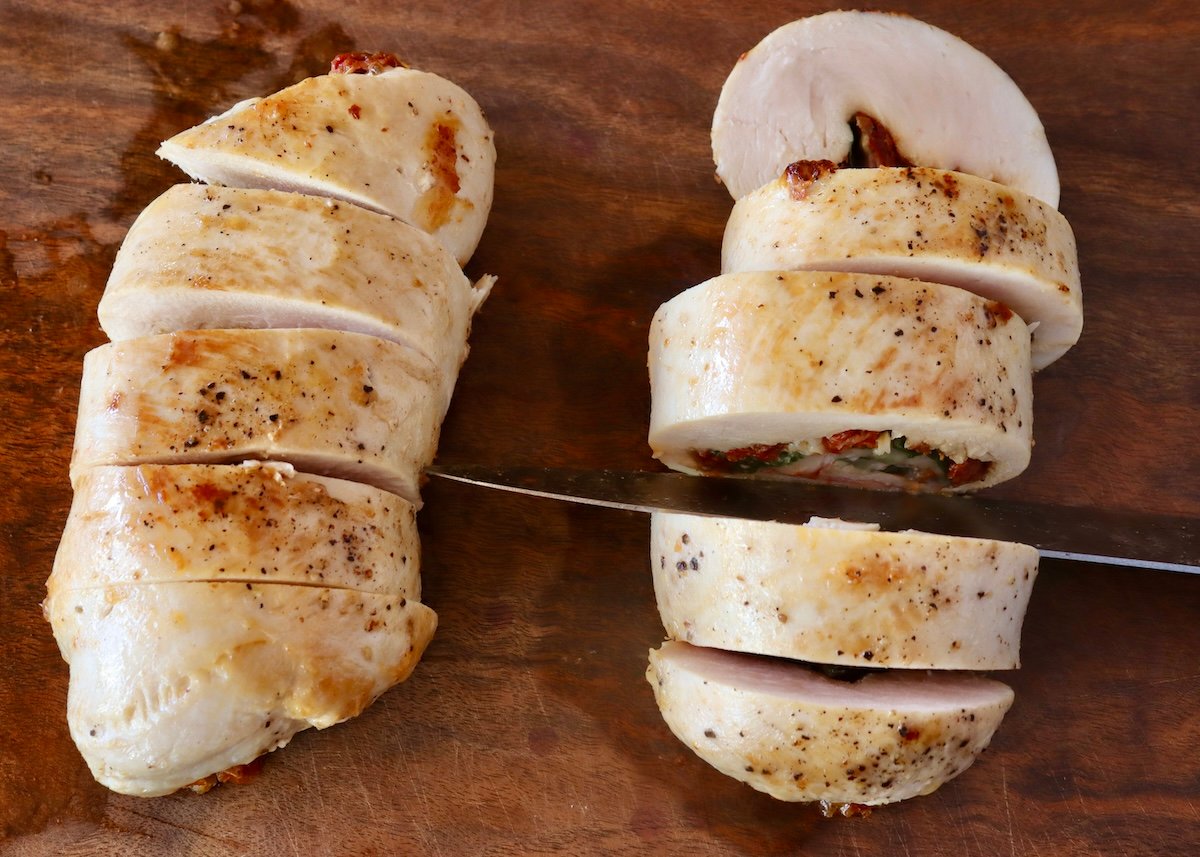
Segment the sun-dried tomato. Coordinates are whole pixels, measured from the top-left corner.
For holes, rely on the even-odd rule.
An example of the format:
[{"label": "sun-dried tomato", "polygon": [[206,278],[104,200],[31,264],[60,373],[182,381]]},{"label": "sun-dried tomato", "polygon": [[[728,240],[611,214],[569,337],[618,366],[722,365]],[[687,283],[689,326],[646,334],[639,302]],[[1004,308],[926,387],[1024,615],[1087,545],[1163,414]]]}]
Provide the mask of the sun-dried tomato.
[{"label": "sun-dried tomato", "polygon": [[695,450],[695,456],[701,469],[710,472],[728,472],[732,470],[754,469],[745,466],[757,462],[765,464],[777,461],[786,453],[788,444],[784,443],[776,444],[757,444],[725,451],[713,450]]},{"label": "sun-dried tomato", "polygon": [[992,462],[986,462],[972,458],[968,458],[962,462],[955,462],[950,464],[947,471],[947,476],[952,486],[956,487],[981,480],[985,477],[991,466]]},{"label": "sun-dried tomato", "polygon": [[379,74],[391,68],[407,68],[407,65],[391,53],[377,52],[372,53],[364,52],[351,52],[338,55],[331,62],[330,74]]},{"label": "sun-dried tomato", "polygon": [[836,454],[853,448],[871,448],[875,447],[882,432],[866,430],[848,430],[822,438],[822,446],[826,452]]}]

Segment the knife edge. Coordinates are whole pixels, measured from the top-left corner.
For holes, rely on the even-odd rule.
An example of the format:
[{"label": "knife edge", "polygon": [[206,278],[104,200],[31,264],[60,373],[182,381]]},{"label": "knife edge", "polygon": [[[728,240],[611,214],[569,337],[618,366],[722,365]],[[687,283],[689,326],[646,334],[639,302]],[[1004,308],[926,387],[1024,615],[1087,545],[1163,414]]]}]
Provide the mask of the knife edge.
[{"label": "knife edge", "polygon": [[693,476],[675,472],[462,465],[434,465],[426,468],[426,474],[465,483],[539,497],[640,512],[668,512],[802,524],[814,516],[877,523],[885,530],[914,530],[950,536],[981,538],[1030,544],[1045,558],[1193,573],[1200,573],[1200,519],[986,498],[975,495],[948,495],[887,492],[786,480]]}]

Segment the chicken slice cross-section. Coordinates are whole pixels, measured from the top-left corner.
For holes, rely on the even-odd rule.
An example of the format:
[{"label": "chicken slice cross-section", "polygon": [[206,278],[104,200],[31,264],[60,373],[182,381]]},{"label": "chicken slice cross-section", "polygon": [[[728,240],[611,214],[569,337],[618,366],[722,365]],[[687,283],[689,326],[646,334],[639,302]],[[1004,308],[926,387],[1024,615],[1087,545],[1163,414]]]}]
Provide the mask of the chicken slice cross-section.
[{"label": "chicken slice cross-section", "polygon": [[301,584],[342,588],[420,600],[420,548],[413,504],[391,493],[358,483],[298,473],[288,464],[253,461],[235,465],[157,464],[94,467],[81,472],[55,562],[55,587],[80,588],[123,583],[145,584],[186,580]]},{"label": "chicken slice cross-section", "polygon": [[787,165],[798,160],[848,162],[855,136],[850,123],[861,113],[887,131],[908,164],[961,171],[1013,186],[1057,208],[1060,186],[1055,163],[1039,115],[1011,78],[990,58],[958,37],[908,16],[882,12],[836,11],[794,21],[775,30],[739,59],[724,84],[713,116],[712,145],[718,175],[736,200],[778,177]]},{"label": "chicken slice cross-section", "polygon": [[1020,191],[967,174],[928,168],[845,169],[800,162],[789,166],[783,176],[742,197],[733,207],[723,238],[722,272],[757,270],[826,270],[895,275],[956,286],[1007,305],[1031,326],[1033,369],[1042,369],[1078,341],[1084,320],[1075,237],[1066,219],[1050,206]]},{"label": "chicken slice cross-section", "polygon": [[718,770],[778,799],[802,802],[824,801],[870,805],[886,804],[930,793],[970,767],[987,746],[1014,698],[1011,689],[999,682],[972,674],[887,671],[869,674],[855,682],[835,680],[796,663],[669,642],[651,653],[647,676],[667,725],[682,742]]},{"label": "chicken slice cross-section", "polygon": [[1022,544],[919,533],[788,525],[772,522],[661,513],[651,515],[651,560],[658,608],[669,637],[698,645],[844,666],[973,670],[1012,669],[1019,667],[1020,631],[1039,563],[1036,549]]},{"label": "chicken slice cross-section", "polygon": [[495,152],[492,132],[477,102],[459,86],[434,74],[406,68],[393,68],[378,74],[330,74],[309,78],[267,97],[250,99],[164,142],[157,152],[192,177],[212,184],[297,191],[341,199],[393,216],[435,236],[462,265],[472,256],[484,229],[493,199]]},{"label": "chicken slice cross-section", "polygon": [[693,473],[786,477],[886,489],[968,491],[992,485],[1019,474],[1029,463],[1032,440],[1032,393],[1029,327],[1006,307],[957,288],[883,276],[826,272],[746,272],[721,275],[684,292],[662,305],[651,322],[649,359],[651,406],[649,442],[655,456],[670,468]]},{"label": "chicken slice cross-section", "polygon": [[346,330],[391,339],[428,359],[442,375],[447,402],[465,355],[472,317],[487,296],[494,278],[486,276],[473,288],[453,257],[432,237],[395,219],[342,201],[294,193],[185,184],[173,187],[151,203],[132,225],[119,251],[97,312],[104,330],[114,340],[203,328],[285,328],[316,327]]},{"label": "chicken slice cross-section", "polygon": [[419,473],[435,455],[442,413],[439,380],[426,361],[417,361],[409,350],[390,341],[361,334],[317,329],[187,331],[110,343],[89,352],[85,359],[71,473],[75,486],[89,467],[104,464],[179,463],[231,463],[253,458],[288,462],[304,472],[364,482],[394,493],[419,506]]}]

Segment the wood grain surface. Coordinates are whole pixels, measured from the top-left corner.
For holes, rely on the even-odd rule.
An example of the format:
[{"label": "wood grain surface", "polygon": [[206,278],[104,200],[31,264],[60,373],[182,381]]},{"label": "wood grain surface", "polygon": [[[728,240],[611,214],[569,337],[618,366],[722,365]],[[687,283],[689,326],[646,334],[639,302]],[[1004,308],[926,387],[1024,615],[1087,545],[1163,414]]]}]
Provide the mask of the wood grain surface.
[{"label": "wood grain surface", "polygon": [[[647,651],[663,639],[651,590],[645,517],[432,483],[422,512],[425,600],[440,613],[439,633],[416,674],[351,723],[298,736],[251,784],[148,800],[115,795],[95,784],[66,732],[67,673],[39,607],[71,495],[67,475],[83,353],[104,340],[94,315],[112,259],[132,218],[182,174],[153,155],[158,141],[236,102],[322,71],[338,50],[387,49],[465,86],[485,108],[497,137],[496,207],[469,273],[501,277],[474,328],[471,353],[443,432],[442,461],[648,468],[646,333],[659,303],[716,273],[729,196],[714,180],[707,134],[718,91],[736,57],[781,23],[830,8],[813,2],[434,2],[10,0],[0,5],[0,388],[10,427],[0,438],[0,854],[11,855],[753,854],[1156,855],[1200,853],[1200,578],[1044,562],[1025,628],[1022,671],[1005,674],[1018,699],[987,754],[963,776],[931,795],[857,819],[825,821],[814,808],[779,803],[711,770],[667,731],[644,678]],[[1200,20],[1193,1],[986,3],[916,0],[870,6],[905,11],[966,38],[1008,70],[1042,115],[1063,181],[1062,210],[1075,228],[1082,262],[1086,318],[1081,344],[1035,379],[1036,449],[1030,470],[993,493],[1067,504],[1200,516],[1200,306],[1195,283],[1200,266]]]}]

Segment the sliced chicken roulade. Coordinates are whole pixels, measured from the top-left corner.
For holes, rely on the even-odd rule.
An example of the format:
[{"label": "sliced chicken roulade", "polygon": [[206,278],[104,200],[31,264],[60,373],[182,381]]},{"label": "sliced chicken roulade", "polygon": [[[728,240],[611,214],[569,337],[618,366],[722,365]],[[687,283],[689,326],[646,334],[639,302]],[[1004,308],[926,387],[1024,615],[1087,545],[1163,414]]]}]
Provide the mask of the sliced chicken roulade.
[{"label": "sliced chicken roulade", "polygon": [[98,311],[102,328],[114,340],[192,329],[320,327],[358,332],[394,340],[428,359],[441,374],[448,399],[465,356],[472,317],[486,298],[495,278],[485,277],[473,288],[452,256],[434,238],[397,220],[342,201],[277,191],[178,184],[150,204],[136,219],[120,248]]},{"label": "sliced chicken roulade", "polygon": [[879,532],[877,527],[796,526],[769,522],[660,513],[651,516],[651,558],[658,609],[669,637],[698,645],[834,665],[971,670],[1018,668],[1021,627],[1037,571],[1038,551],[1027,545],[911,532]]},{"label": "sliced chicken roulade", "polygon": [[755,270],[836,270],[901,276],[957,286],[1011,307],[1031,327],[1033,369],[1040,369],[1057,359],[1079,339],[1083,320],[1079,269],[1074,235],[1066,219],[1050,206],[1022,192],[971,175],[929,168],[838,169],[832,162],[799,162],[789,165],[781,177],[742,197],[734,206],[724,233],[722,273]]},{"label": "sliced chicken roulade", "polygon": [[492,203],[495,153],[491,131],[474,99],[438,76],[403,68],[389,55],[343,55],[328,75],[304,81],[266,98],[250,100],[162,144],[160,154],[213,186],[175,186],[142,213],[122,246],[100,308],[101,324],[115,340],[86,356],[70,478],[76,493],[42,606],[70,672],[67,720],[74,740],[98,782],[121,793],[151,797],[210,783],[288,742],[297,731],[346,721],[412,672],[434,633],[437,615],[420,600],[420,551],[415,519],[422,470],[432,459],[466,346],[471,319],[492,286],[492,276],[472,286],[460,269],[478,243]]},{"label": "sliced chicken roulade", "polygon": [[[495,152],[492,132],[478,104],[465,90],[434,74],[401,67],[383,68],[377,63],[369,73],[335,73],[309,78],[265,98],[252,98],[164,142],[157,152],[194,178],[213,184],[298,191],[337,198],[399,218],[439,239],[462,265],[470,258],[482,234],[493,199]],[[335,61],[335,70],[353,70],[353,66]]]},{"label": "sliced chicken roulade", "polygon": [[680,740],[714,768],[780,800],[807,802],[823,801],[872,805],[885,804],[929,793],[967,769],[986,747],[1014,699],[1011,689],[999,682],[968,674],[883,671],[852,682],[832,679],[796,663],[669,642],[651,653],[647,675],[667,725]]},{"label": "sliced chicken roulade", "polygon": [[56,587],[77,588],[123,583],[154,583],[186,580],[308,584],[420,599],[420,549],[414,505],[396,495],[357,483],[297,473],[289,464],[250,462],[238,465],[145,464],[138,466],[98,466],[81,472],[55,563]]},{"label": "sliced chicken roulade", "polygon": [[1060,181],[1039,115],[1010,77],[988,57],[956,36],[908,16],[881,12],[835,11],[795,21],[776,29],[738,60],[723,86],[713,117],[712,146],[718,175],[736,200],[779,176],[787,165],[798,160],[829,160],[839,164],[851,162],[857,128],[866,166],[918,165],[961,171],[1013,186],[1057,208]]},{"label": "sliced chicken roulade", "polygon": [[1029,331],[1023,321],[1004,306],[956,288],[882,276],[821,272],[749,272],[719,276],[680,294],[660,307],[651,324],[649,367],[652,400],[649,439],[655,457],[671,468],[693,473],[784,476],[880,488],[963,491],[992,485],[1019,474],[1030,462],[1032,402]]},{"label": "sliced chicken roulade", "polygon": [[164,795],[286,745],[295,733],[310,727],[324,728],[357,715],[386,689],[409,677],[434,632],[437,617],[427,606],[403,597],[305,585],[202,582],[131,584],[69,589],[58,583],[73,575],[62,565],[49,582],[45,611],[70,670],[67,719],[73,738],[98,782],[118,792],[144,796]]},{"label": "sliced chicken roulade", "polygon": [[434,458],[442,413],[440,380],[404,346],[362,334],[317,329],[188,331],[110,343],[93,350],[85,358],[71,475],[76,486],[89,467],[104,464],[176,463],[229,463],[251,458],[287,461],[301,471],[364,482],[394,493],[419,506],[419,472]]}]

